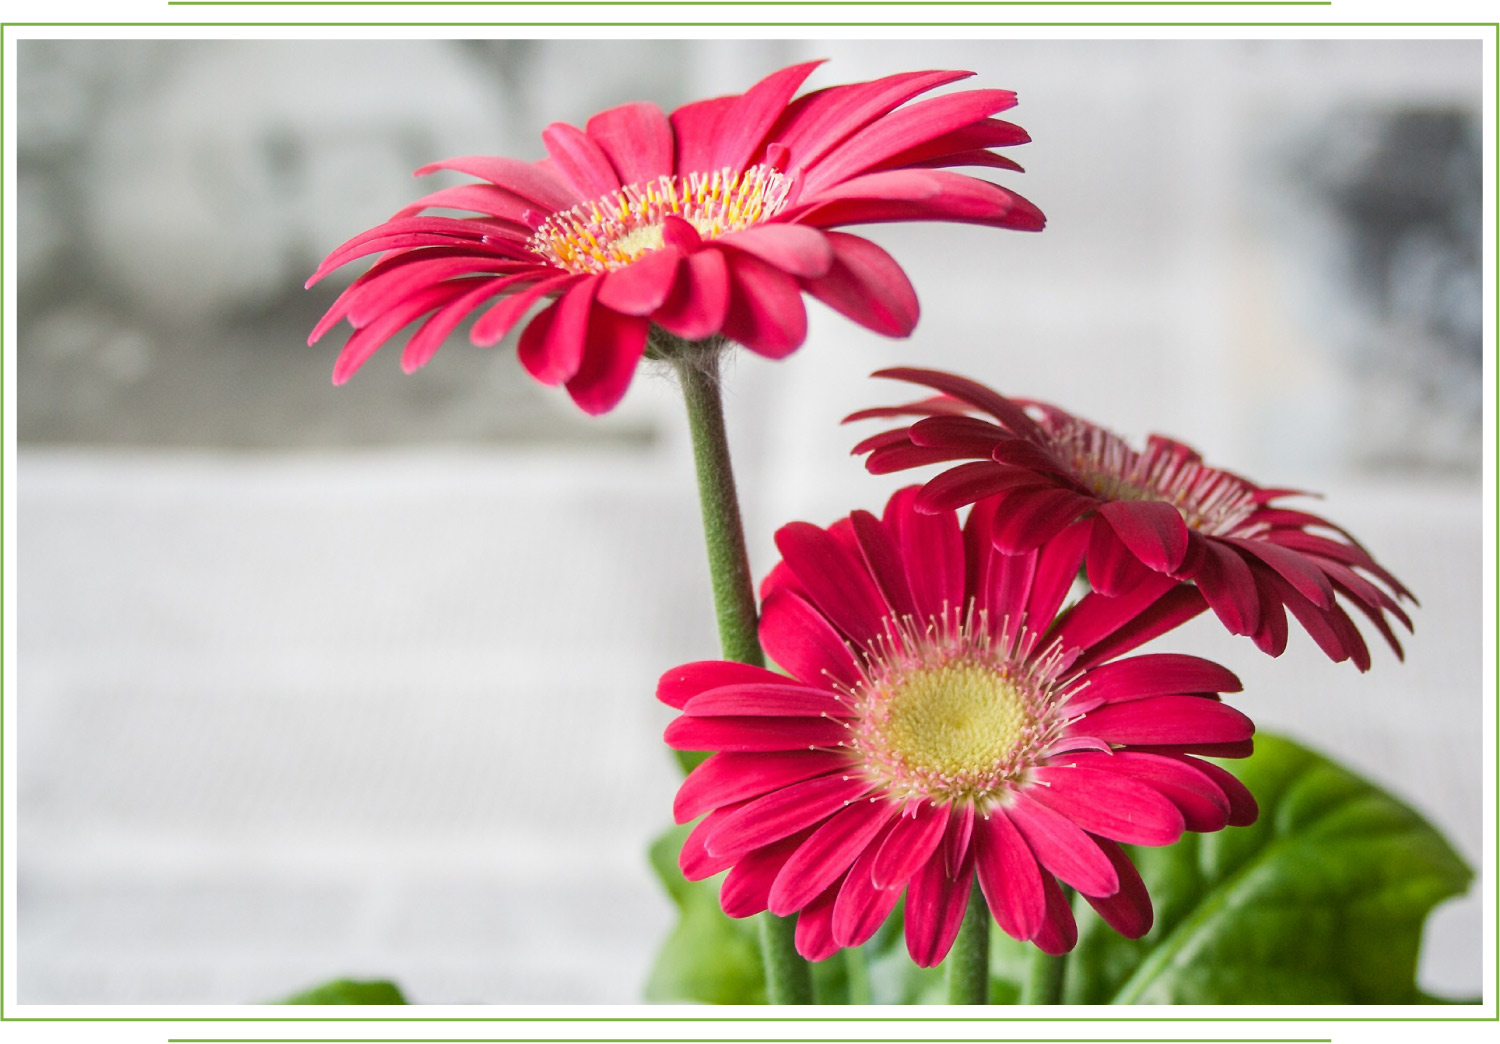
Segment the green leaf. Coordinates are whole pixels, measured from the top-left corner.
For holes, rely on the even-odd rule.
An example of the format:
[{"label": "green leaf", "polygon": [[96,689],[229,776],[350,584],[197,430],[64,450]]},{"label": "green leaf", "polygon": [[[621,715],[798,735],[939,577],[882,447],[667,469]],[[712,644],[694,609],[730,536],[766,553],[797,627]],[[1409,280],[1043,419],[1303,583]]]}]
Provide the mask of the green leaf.
[{"label": "green leaf", "polygon": [[395,984],[385,980],[363,981],[347,979],[338,979],[297,994],[279,1002],[283,1004],[314,1005],[403,1005],[408,1002]]},{"label": "green leaf", "polygon": [[762,1004],[766,1002],[764,977],[755,918],[736,920],[724,915],[718,902],[719,878],[690,882],[682,878],[677,859],[689,827],[675,827],[652,842],[649,853],[652,866],[679,910],[679,919],[658,954],[644,991],[648,1002],[691,1002],[717,1004]]},{"label": "green leaf", "polygon": [[1068,963],[1064,1003],[1161,1004],[1424,1003],[1414,976],[1424,921],[1437,903],[1466,891],[1473,874],[1438,831],[1406,805],[1320,755],[1282,738],[1259,734],[1253,758],[1225,764],[1247,784],[1262,809],[1256,825],[1208,834],[1188,834],[1175,846],[1130,850],[1153,898],[1157,915],[1152,931],[1140,941],[1124,940],[1079,901],[1080,941]]}]

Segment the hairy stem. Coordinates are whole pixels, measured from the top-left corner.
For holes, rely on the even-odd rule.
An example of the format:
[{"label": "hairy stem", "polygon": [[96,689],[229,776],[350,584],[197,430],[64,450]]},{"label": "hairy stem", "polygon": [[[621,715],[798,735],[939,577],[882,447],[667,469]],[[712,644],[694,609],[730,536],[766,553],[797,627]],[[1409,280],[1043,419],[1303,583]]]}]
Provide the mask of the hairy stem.
[{"label": "hairy stem", "polygon": [[989,935],[990,915],[976,875],[974,876],[968,905],[957,938],[945,962],[947,974],[948,1000],[950,1004],[976,1005],[989,1003]]}]

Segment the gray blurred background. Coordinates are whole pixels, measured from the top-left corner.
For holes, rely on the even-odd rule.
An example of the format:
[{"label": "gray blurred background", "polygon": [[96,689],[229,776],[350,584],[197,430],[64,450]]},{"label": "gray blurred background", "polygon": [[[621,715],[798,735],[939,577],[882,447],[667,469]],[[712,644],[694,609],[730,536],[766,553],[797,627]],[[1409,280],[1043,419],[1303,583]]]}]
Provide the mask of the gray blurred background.
[{"label": "gray blurred background", "polygon": [[[811,87],[925,67],[975,69],[974,86],[1015,88],[1033,144],[1009,151],[1029,172],[997,178],[1040,204],[1051,223],[1041,236],[935,224],[871,229],[916,283],[925,316],[910,342],[885,342],[812,303],[809,345],[782,364],[741,356],[729,372],[728,409],[757,577],[774,563],[773,528],[879,506],[900,480],[865,477],[837,418],[902,393],[864,375],[897,362],[959,370],[1013,394],[1052,400],[1135,438],[1160,430],[1267,484],[1307,488],[1424,599],[1404,666],[1379,647],[1369,675],[1326,663],[1300,632],[1279,663],[1200,620],[1170,644],[1222,660],[1247,681],[1238,703],[1260,723],[1342,758],[1432,817],[1476,866],[1481,847],[1481,496],[1480,43],[1473,41],[328,42],[28,40],[18,43],[19,821],[19,1000],[23,1003],[227,1003],[271,999],[333,975],[394,976],[418,1002],[634,1002],[672,913],[644,863],[644,842],[667,824],[677,774],[658,737],[670,714],[650,696],[662,669],[715,654],[686,434],[667,378],[644,370],[620,410],[594,421],[525,377],[508,345],[480,351],[459,336],[411,378],[388,346],[341,390],[328,381],[343,330],[311,349],[304,337],[342,284],[300,287],[323,253],[434,187],[407,176],[423,162],[470,152],[539,158],[541,127],[642,97],[664,106],[741,89],[784,63],[828,56]],[[1474,894],[1438,911],[1423,955],[1422,984],[1445,994],[1479,993],[1481,904]]]}]

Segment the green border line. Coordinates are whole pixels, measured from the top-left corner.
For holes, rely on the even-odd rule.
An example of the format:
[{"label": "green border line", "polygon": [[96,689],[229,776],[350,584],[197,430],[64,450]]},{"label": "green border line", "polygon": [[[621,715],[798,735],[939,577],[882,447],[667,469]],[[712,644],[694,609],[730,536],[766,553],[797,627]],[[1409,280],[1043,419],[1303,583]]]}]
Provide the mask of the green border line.
[{"label": "green border line", "polygon": [[[315,1017],[273,1016],[205,1017],[66,1017],[6,1016],[4,995],[4,948],[0,945],[0,1022],[149,1023],[367,1023],[739,1023],[994,1023],[1137,1023],[1226,1022],[1249,1023],[1465,1023],[1500,1022],[1500,961],[1495,969],[1496,1014],[1490,1016],[1422,1017],[1317,1016],[1295,1017],[1178,1017],[1126,1016],[1106,1017],[962,1016],[894,1017],[853,1016],[841,1017],[670,1016],[588,1017],[500,1016],[450,1017],[395,1016]],[[1489,42],[1500,60],[1500,22],[835,22],[771,23],[698,22],[567,22],[60,22],[0,22],[0,95],[3,99],[6,40],[8,28],[145,28],[456,27],[564,28],[571,26],[602,27],[757,27],[761,28],[862,27],[1217,28],[1487,28],[1493,32]],[[1232,1041],[1179,1038],[1154,1042],[1129,1037],[1088,1040],[997,1038],[988,1041],[966,1040],[961,1044],[1192,1044],[1332,1044],[1329,1038],[1257,1038]],[[332,1044],[482,1044],[478,1038],[455,1038],[443,1043],[421,1038],[349,1038],[328,1040]],[[290,1044],[293,1038],[168,1038],[170,1044]],[[0,867],[4,858],[4,691],[0,676]],[[536,1044],[648,1044],[643,1038],[600,1038],[589,1042],[561,1038],[534,1038]],[[301,0],[223,0],[224,6],[295,6]],[[1496,119],[1496,162],[1500,166],[1500,74],[1497,70],[1493,114]],[[4,286],[4,208],[0,205],[0,287]],[[1500,330],[1500,263],[1495,265],[1495,326]],[[0,366],[0,434],[4,431],[4,370]],[[1496,244],[1500,247],[1500,196],[1497,192],[1493,214],[1496,224]],[[213,0],[174,0],[179,5],[211,6]],[[951,1044],[931,1037],[912,1038],[913,1044]],[[4,301],[0,293],[0,349],[3,345]],[[3,535],[0,531],[0,585],[4,580]],[[4,107],[0,103],[0,144],[5,140]],[[0,944],[4,940],[4,904],[0,901]],[[1500,867],[1500,833],[1495,836],[1496,865]],[[525,1044],[526,1038],[494,1038],[510,1044]],[[0,162],[0,203],[4,194],[4,165]],[[1500,399],[1500,363],[1497,367],[1494,390]],[[1498,526],[1494,550],[1500,562],[1500,530]],[[1496,614],[1496,641],[1500,648],[1500,611]],[[1495,740],[1500,751],[1500,720],[1497,716]],[[1495,507],[1500,514],[1500,486],[1497,482]],[[1500,456],[1500,426],[1497,422],[1496,451]],[[789,1038],[774,1038],[765,1044],[780,1044]],[[554,0],[545,6],[562,6],[566,0]],[[864,1040],[825,1044],[867,1044]],[[0,601],[0,620],[3,624],[4,608]],[[429,0],[423,6],[439,6]]]}]

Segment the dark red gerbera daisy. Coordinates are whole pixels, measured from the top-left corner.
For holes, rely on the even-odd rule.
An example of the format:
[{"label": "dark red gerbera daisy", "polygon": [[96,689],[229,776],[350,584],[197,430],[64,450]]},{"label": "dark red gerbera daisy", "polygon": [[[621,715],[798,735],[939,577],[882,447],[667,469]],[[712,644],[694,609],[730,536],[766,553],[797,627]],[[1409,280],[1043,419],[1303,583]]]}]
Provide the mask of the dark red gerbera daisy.
[{"label": "dark red gerbera daisy", "polygon": [[1399,599],[1415,601],[1409,591],[1344,530],[1318,515],[1282,506],[1279,501],[1301,491],[1261,487],[1240,476],[1204,464],[1196,450],[1156,434],[1138,451],[1105,429],[1046,403],[1009,399],[969,379],[930,370],[897,368],[875,374],[921,384],[942,394],[910,404],[861,411],[847,419],[922,418],[865,440],[854,447],[872,473],[887,473],[927,464],[973,458],[927,482],[917,502],[922,509],[938,511],[983,501],[995,517],[994,539],[998,548],[1011,553],[1029,551],[1083,518],[1089,529],[1087,573],[1091,586],[1104,593],[1164,589],[1191,579],[1231,633],[1251,636],[1260,649],[1278,656],[1287,645],[1287,609],[1333,661],[1351,660],[1362,672],[1370,666],[1369,648],[1343,606],[1348,604],[1369,619],[1399,658],[1403,652],[1386,614],[1412,629]]}]

